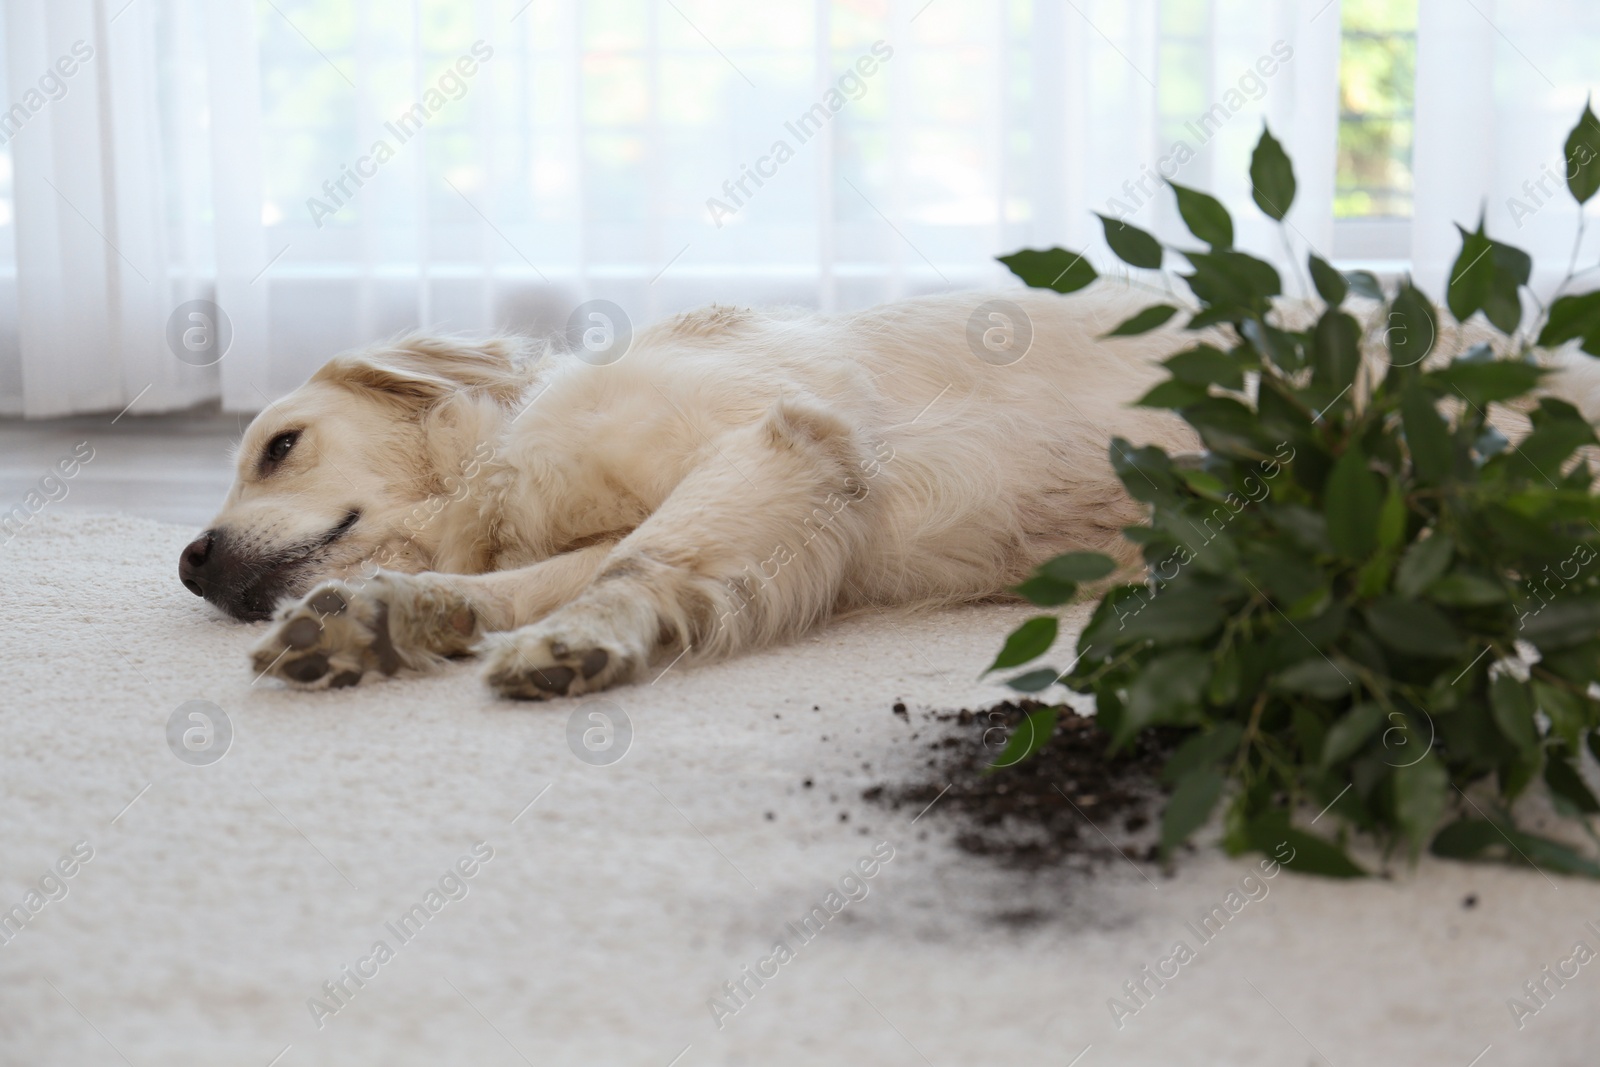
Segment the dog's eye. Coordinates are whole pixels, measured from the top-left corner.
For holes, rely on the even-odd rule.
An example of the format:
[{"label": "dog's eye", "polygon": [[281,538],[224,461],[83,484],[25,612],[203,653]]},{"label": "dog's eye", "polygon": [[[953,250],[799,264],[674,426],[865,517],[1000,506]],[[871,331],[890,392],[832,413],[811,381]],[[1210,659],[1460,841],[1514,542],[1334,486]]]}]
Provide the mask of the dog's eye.
[{"label": "dog's eye", "polygon": [[271,464],[280,463],[289,453],[299,437],[299,431],[290,431],[275,436],[266,447],[264,454],[264,462]]}]

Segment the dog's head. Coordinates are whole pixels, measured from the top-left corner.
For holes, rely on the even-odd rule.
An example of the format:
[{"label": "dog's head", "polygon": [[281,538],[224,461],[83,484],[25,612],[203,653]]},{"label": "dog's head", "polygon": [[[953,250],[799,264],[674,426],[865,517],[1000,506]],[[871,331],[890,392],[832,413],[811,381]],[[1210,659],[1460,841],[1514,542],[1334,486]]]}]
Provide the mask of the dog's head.
[{"label": "dog's head", "polygon": [[489,458],[495,430],[528,381],[517,343],[505,338],[472,344],[442,338],[408,337],[394,344],[334,358],[294,392],[270,405],[246,429],[237,452],[235,481],[216,519],[180,556],[179,577],[186,588],[239,619],[267,619],[280,599],[302,594],[318,581],[380,568],[417,572],[430,564],[430,524],[440,511],[431,504],[453,498]]}]

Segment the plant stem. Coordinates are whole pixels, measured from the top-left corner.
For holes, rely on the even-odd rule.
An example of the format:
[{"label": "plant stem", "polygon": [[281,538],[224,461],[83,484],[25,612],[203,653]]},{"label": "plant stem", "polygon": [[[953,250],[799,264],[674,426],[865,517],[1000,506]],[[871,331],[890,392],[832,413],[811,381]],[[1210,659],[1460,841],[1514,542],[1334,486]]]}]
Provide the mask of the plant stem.
[{"label": "plant stem", "polygon": [[1269,695],[1263,692],[1258,695],[1252,709],[1250,719],[1241,744],[1240,751],[1230,776],[1239,777],[1247,762],[1249,753],[1259,734],[1259,724]]}]

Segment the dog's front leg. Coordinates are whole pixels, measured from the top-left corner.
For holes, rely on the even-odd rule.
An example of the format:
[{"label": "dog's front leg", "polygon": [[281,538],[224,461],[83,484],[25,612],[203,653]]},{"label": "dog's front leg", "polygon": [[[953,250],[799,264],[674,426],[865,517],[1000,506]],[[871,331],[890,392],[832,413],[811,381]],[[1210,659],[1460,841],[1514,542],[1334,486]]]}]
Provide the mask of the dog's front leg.
[{"label": "dog's front leg", "polygon": [[423,670],[445,657],[469,653],[483,636],[547,614],[576,596],[601,567],[610,546],[597,544],[516,570],[477,575],[378,571],[372,576],[322,582],[299,601],[281,609],[273,626],[250,653],[257,673],[274,675],[300,688],[337,688],[357,684],[366,675],[394,675],[401,667]]},{"label": "dog's front leg", "polygon": [[760,422],[723,433],[661,507],[614,548],[596,579],[573,601],[542,620],[509,633],[489,635],[482,644],[487,682],[501,695],[530,699],[579,694],[635,680],[653,663],[688,653],[700,658],[751,648],[804,630],[833,611],[841,583],[858,551],[873,508],[871,475],[877,468],[859,435],[840,417],[812,400],[780,400]]}]

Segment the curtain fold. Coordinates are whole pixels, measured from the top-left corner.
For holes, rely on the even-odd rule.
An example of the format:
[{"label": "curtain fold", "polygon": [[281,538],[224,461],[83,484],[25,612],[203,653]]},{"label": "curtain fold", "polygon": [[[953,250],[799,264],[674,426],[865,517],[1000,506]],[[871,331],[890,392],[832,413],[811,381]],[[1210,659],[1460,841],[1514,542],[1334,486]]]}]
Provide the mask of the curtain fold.
[{"label": "curtain fold", "polygon": [[[1600,86],[1600,6],[1588,4],[1421,0],[1419,8],[1414,169],[1416,191],[1411,250],[1414,273],[1424,290],[1440,300],[1461,244],[1457,224],[1473,230],[1482,214],[1490,235],[1527,250],[1535,260],[1534,291],[1547,295],[1565,275],[1572,256],[1579,209],[1565,188],[1563,145],[1589,98]],[[1590,226],[1577,259],[1579,268],[1593,266],[1600,257],[1600,227]],[[1600,208],[1591,200],[1587,211],[1591,224]]]},{"label": "curtain fold", "polygon": [[[1337,112],[1338,10],[1310,0],[936,0],[793,0],[758,6],[726,0],[401,0],[7,0],[2,108],[22,102],[27,119],[14,131],[0,119],[0,413],[155,412],[218,399],[226,410],[257,411],[338,350],[408,328],[561,330],[583,301],[610,300],[636,327],[701,302],[793,303],[842,310],[927,291],[1009,283],[994,257],[1023,246],[1074,245],[1115,273],[1095,212],[1122,217],[1181,243],[1182,227],[1162,178],[1214,192],[1236,213],[1240,243],[1271,256],[1295,279],[1277,235],[1251,202],[1245,168],[1264,120],[1292,152],[1301,186],[1290,220],[1294,256],[1329,251]],[[91,50],[58,99],[30,109],[26,94],[78,40]]]},{"label": "curtain fold", "polygon": [[9,106],[0,120],[12,176],[11,233],[15,300],[0,328],[15,345],[17,393],[4,397],[4,409],[36,417],[90,410],[117,410],[137,401],[142,411],[186,407],[214,393],[216,373],[172,358],[164,341],[164,323],[171,301],[156,72],[155,13],[148,7],[109,13],[102,4],[14,0],[6,6],[6,86]]},{"label": "curtain fold", "polygon": [[[263,280],[281,246],[269,249],[262,214],[262,144],[258,54],[254,30],[254,5],[247,0],[209,0],[205,7],[206,101],[211,135],[200,154],[209,162],[214,286],[209,295],[228,318],[231,344],[219,362],[221,400],[226,410],[248,411],[263,407],[274,395],[262,393],[253,376],[268,364],[268,286]],[[198,285],[189,291],[198,298],[205,297]]]}]

